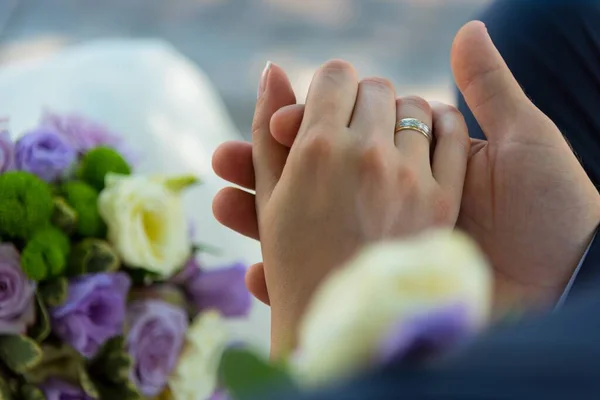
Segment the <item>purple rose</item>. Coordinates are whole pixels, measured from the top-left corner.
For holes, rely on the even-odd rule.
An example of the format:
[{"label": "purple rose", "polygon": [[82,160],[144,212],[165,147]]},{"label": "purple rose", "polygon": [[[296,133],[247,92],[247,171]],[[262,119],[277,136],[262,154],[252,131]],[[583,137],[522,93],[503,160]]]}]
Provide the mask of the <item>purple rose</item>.
[{"label": "purple rose", "polygon": [[164,388],[170,374],[176,366],[184,342],[186,332],[188,328],[188,320],[187,315],[183,310],[163,301],[155,300],[138,301],[130,305],[128,309],[128,321],[129,331],[127,335],[126,344],[133,363],[130,379],[142,394],[149,397],[157,396]]},{"label": "purple rose", "polygon": [[0,131],[0,174],[5,172],[14,168],[14,144],[10,137],[9,133],[6,131]]},{"label": "purple rose", "polygon": [[380,345],[376,359],[379,364],[387,364],[400,361],[420,361],[440,354],[454,347],[473,336],[477,330],[468,314],[468,308],[462,304],[456,304],[443,307],[415,317],[409,320],[394,325]]},{"label": "purple rose", "polygon": [[15,160],[17,169],[29,172],[48,182],[52,182],[63,176],[68,169],[72,166],[76,158],[76,153],[73,147],[64,139],[58,135],[55,131],[48,128],[39,128],[28,133],[18,140],[15,147]]},{"label": "purple rose", "polygon": [[52,128],[72,145],[79,155],[83,155],[92,149],[100,146],[104,146],[112,148],[118,152],[131,164],[135,164],[136,158],[120,137],[103,126],[91,120],[75,114],[58,115],[53,113],[48,112],[42,117],[41,125]]},{"label": "purple rose", "polygon": [[103,343],[109,339],[122,333],[126,310],[126,301],[131,282],[128,276],[123,273],[99,273],[81,276],[69,282],[67,301],[62,305],[50,310],[53,331],[57,336],[87,357],[92,357]]},{"label": "purple rose", "polygon": [[93,398],[89,396],[79,387],[58,379],[51,378],[41,385],[40,389],[42,390],[45,396],[46,400],[93,400]]},{"label": "purple rose", "polygon": [[187,294],[198,312],[211,309],[217,309],[224,317],[242,317],[247,315],[251,307],[251,296],[246,287],[245,282],[246,267],[240,263],[236,263],[226,268],[222,268],[211,270],[205,270],[200,268],[195,260],[191,259],[176,278],[183,286]]},{"label": "purple rose", "polygon": [[0,334],[20,334],[25,332],[28,326],[32,325],[35,320],[35,308],[34,295],[36,287],[34,282],[29,281],[23,272],[20,266],[20,256],[15,247],[11,244],[0,244]]}]

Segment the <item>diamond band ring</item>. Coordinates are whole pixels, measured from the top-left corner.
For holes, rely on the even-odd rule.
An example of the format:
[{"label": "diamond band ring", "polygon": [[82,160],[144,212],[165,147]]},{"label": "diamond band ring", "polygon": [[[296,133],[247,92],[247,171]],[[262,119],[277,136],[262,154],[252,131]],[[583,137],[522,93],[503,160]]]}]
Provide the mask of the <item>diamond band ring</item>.
[{"label": "diamond band ring", "polygon": [[404,118],[397,122],[395,129],[395,133],[405,130],[412,130],[420,133],[427,138],[430,143],[434,140],[430,129],[428,125],[417,119],[413,118]]}]

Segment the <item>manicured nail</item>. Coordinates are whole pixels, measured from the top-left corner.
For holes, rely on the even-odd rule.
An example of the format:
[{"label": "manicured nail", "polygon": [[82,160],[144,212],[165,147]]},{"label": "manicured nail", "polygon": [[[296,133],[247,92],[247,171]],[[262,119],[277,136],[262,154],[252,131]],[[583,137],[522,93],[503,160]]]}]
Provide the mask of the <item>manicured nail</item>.
[{"label": "manicured nail", "polygon": [[264,92],[266,88],[267,81],[268,75],[270,71],[272,65],[272,61],[267,61],[266,65],[262,73],[259,84],[258,89],[257,98],[260,98]]}]

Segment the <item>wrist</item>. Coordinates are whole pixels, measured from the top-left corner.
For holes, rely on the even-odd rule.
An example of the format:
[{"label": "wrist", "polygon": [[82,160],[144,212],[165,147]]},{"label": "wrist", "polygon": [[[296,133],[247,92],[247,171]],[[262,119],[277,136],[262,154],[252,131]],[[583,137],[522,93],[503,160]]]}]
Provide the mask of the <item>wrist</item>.
[{"label": "wrist", "polygon": [[270,290],[271,320],[271,358],[275,360],[283,359],[295,349],[298,332],[306,301],[300,301],[307,296],[302,296],[291,288],[284,289],[286,288],[280,287],[275,290]]},{"label": "wrist", "polygon": [[506,313],[521,312],[546,312],[555,308],[568,285],[595,235],[600,221],[600,206],[587,208],[585,213],[579,213],[578,218],[563,219],[564,223],[558,226],[557,219],[541,221],[537,224],[537,231],[504,240],[498,240],[485,246],[496,271],[495,284],[494,315],[501,319]]}]

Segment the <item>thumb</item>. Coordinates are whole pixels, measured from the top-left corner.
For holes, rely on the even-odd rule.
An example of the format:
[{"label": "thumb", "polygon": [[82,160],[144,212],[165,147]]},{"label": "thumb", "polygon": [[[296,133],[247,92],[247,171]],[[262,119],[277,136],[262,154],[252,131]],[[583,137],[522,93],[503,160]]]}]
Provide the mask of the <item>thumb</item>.
[{"label": "thumb", "polygon": [[510,129],[524,112],[531,114],[530,110],[534,107],[518,84],[499,52],[494,45],[484,24],[479,21],[472,21],[464,26],[458,33],[453,44],[451,54],[451,62],[454,78],[468,105],[489,141],[500,140],[512,133]]},{"label": "thumb", "polygon": [[288,148],[291,148],[295,140],[301,126],[304,114],[305,106],[304,104],[295,104],[293,105],[287,106],[280,109],[272,116],[270,123],[271,132],[274,138],[281,144]]}]

